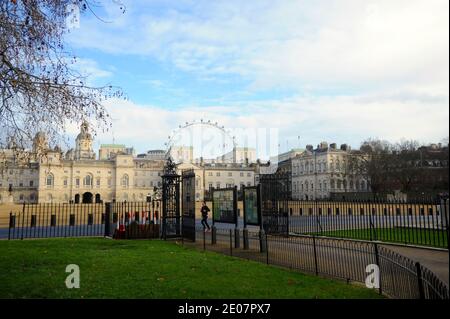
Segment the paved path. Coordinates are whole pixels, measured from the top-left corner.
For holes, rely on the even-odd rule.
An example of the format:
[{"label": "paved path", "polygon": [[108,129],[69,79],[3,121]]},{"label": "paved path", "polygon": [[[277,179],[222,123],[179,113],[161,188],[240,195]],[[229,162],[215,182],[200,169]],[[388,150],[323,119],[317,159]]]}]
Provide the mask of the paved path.
[{"label": "paved path", "polygon": [[398,253],[399,254],[409,258],[414,261],[418,262],[430,270],[435,274],[443,281],[449,286],[449,251],[444,251],[421,248],[405,247],[390,245],[382,245],[387,248]]}]

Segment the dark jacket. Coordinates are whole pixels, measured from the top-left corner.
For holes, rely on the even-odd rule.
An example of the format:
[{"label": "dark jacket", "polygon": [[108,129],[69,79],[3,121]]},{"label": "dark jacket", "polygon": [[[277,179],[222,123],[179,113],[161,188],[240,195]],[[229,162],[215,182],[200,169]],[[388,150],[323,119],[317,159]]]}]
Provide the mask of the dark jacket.
[{"label": "dark jacket", "polygon": [[202,216],[203,217],[205,218],[208,217],[208,212],[211,210],[206,206],[202,206],[201,210]]}]

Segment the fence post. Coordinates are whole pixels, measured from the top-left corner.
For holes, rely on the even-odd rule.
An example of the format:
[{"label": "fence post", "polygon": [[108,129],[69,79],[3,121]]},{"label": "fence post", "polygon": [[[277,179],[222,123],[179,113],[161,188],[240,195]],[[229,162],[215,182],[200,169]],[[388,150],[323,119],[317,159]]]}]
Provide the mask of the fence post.
[{"label": "fence post", "polygon": [[235,228],[234,232],[235,234],[235,248],[240,248],[240,233],[238,228]]},{"label": "fence post", "polygon": [[264,231],[263,228],[261,228],[259,233],[260,245],[260,252],[264,253],[265,252],[267,251],[267,235]]},{"label": "fence post", "polygon": [[425,299],[423,283],[422,279],[422,275],[421,266],[419,262],[416,262],[415,264],[416,268],[418,284],[419,294],[419,298],[421,299]]},{"label": "fence post", "polygon": [[317,276],[318,274],[318,264],[317,259],[316,244],[315,235],[312,235],[313,243],[314,258],[315,266],[315,272]]},{"label": "fence post", "polygon": [[111,209],[111,204],[112,203],[109,202],[105,203],[105,224],[104,237],[110,237],[111,234],[110,233]]},{"label": "fence post", "polygon": [[446,233],[447,241],[447,249],[449,249],[449,244],[450,238],[449,220],[448,216],[449,212],[449,201],[448,199],[446,200],[441,200],[441,216],[440,216],[444,223]]},{"label": "fence post", "polygon": [[381,273],[379,257],[379,252],[377,243],[374,243],[374,247],[375,259],[376,265],[378,266],[379,274],[378,272],[379,278],[378,277],[379,284],[379,293],[381,296],[382,292],[382,288]]},{"label": "fence post", "polygon": [[267,233],[265,233],[265,243],[266,259],[266,263],[269,264],[269,253],[268,242]]},{"label": "fence post", "polygon": [[232,229],[229,229],[230,243],[230,256],[232,256],[233,243],[232,236]]},{"label": "fence post", "polygon": [[206,250],[206,234],[204,230],[203,233],[203,249]]},{"label": "fence post", "polygon": [[[22,221],[21,236],[21,240],[25,239],[24,238],[23,235],[24,231],[23,227],[24,229],[24,222],[25,210],[24,210],[25,208],[23,208],[22,215]],[[24,206],[25,207],[25,203]]]},{"label": "fence post", "polygon": [[211,234],[211,245],[215,245],[217,240],[216,233],[217,230],[215,226],[214,225],[210,228],[212,229]]},{"label": "fence post", "polygon": [[248,250],[249,249],[249,245],[248,230],[249,229],[245,228],[243,230],[243,240],[244,250]]},{"label": "fence post", "polygon": [[8,231],[8,240],[10,240],[10,234],[13,222],[12,217],[12,212],[10,212],[9,224]]}]

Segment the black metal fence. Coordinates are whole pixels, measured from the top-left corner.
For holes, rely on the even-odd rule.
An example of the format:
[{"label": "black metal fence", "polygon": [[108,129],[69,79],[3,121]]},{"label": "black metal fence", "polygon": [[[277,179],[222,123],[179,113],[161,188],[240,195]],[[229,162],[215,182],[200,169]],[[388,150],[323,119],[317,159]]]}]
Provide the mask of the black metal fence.
[{"label": "black metal fence", "polygon": [[42,238],[53,237],[68,237],[91,236],[104,236],[106,218],[103,204],[67,204],[24,204],[22,212],[14,213],[10,213],[8,239]]},{"label": "black metal fence", "polygon": [[198,228],[196,246],[202,249],[253,260],[273,265],[280,266],[324,276],[343,279],[349,282],[365,283],[370,273],[366,267],[370,266],[377,266],[379,270],[379,284],[377,288],[378,292],[392,298],[413,299],[449,299],[449,287],[429,270],[423,266],[374,242],[336,238],[318,237],[313,235],[279,236],[263,235],[259,232],[231,229],[215,229],[211,232],[204,232],[202,228]]},{"label": "black metal fence", "polygon": [[116,239],[142,239],[161,238],[161,224],[162,218],[161,213],[162,205],[161,201],[154,201],[150,202],[124,202],[106,203],[106,214],[112,216],[111,223],[114,228],[105,227],[105,236],[110,236]]},{"label": "black metal fence", "polygon": [[54,237],[109,236],[115,238],[159,238],[161,234],[161,202],[157,201],[150,202],[120,202],[100,204],[24,204],[22,212],[9,214],[8,239],[45,238]]},{"label": "black metal fence", "polygon": [[[449,237],[449,202],[442,200],[424,200],[413,202],[391,201],[328,201],[318,200],[314,201],[290,200],[287,207],[288,212],[284,215],[288,216],[289,232],[299,234],[312,234],[324,236],[399,243],[410,245],[430,246],[448,249]],[[285,210],[287,208],[279,208]]]}]

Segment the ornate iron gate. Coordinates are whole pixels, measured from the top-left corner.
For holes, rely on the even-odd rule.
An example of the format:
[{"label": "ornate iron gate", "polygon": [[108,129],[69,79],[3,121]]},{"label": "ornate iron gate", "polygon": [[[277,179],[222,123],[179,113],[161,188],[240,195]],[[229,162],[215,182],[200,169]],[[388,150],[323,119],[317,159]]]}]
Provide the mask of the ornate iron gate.
[{"label": "ornate iron gate", "polygon": [[164,169],[164,173],[162,176],[162,215],[162,236],[164,239],[168,238],[179,237],[181,236],[180,209],[180,176],[176,172],[176,165],[169,156]]},{"label": "ornate iron gate", "polygon": [[183,239],[191,240],[195,242],[195,205],[196,201],[195,192],[195,175],[194,170],[190,169],[182,172],[182,235]]},{"label": "ornate iron gate", "polygon": [[268,234],[279,235],[289,235],[289,215],[288,211],[289,189],[290,189],[289,184],[290,181],[288,173],[275,173],[273,174],[264,174],[260,176],[261,192],[261,207],[262,223],[264,231]]}]

